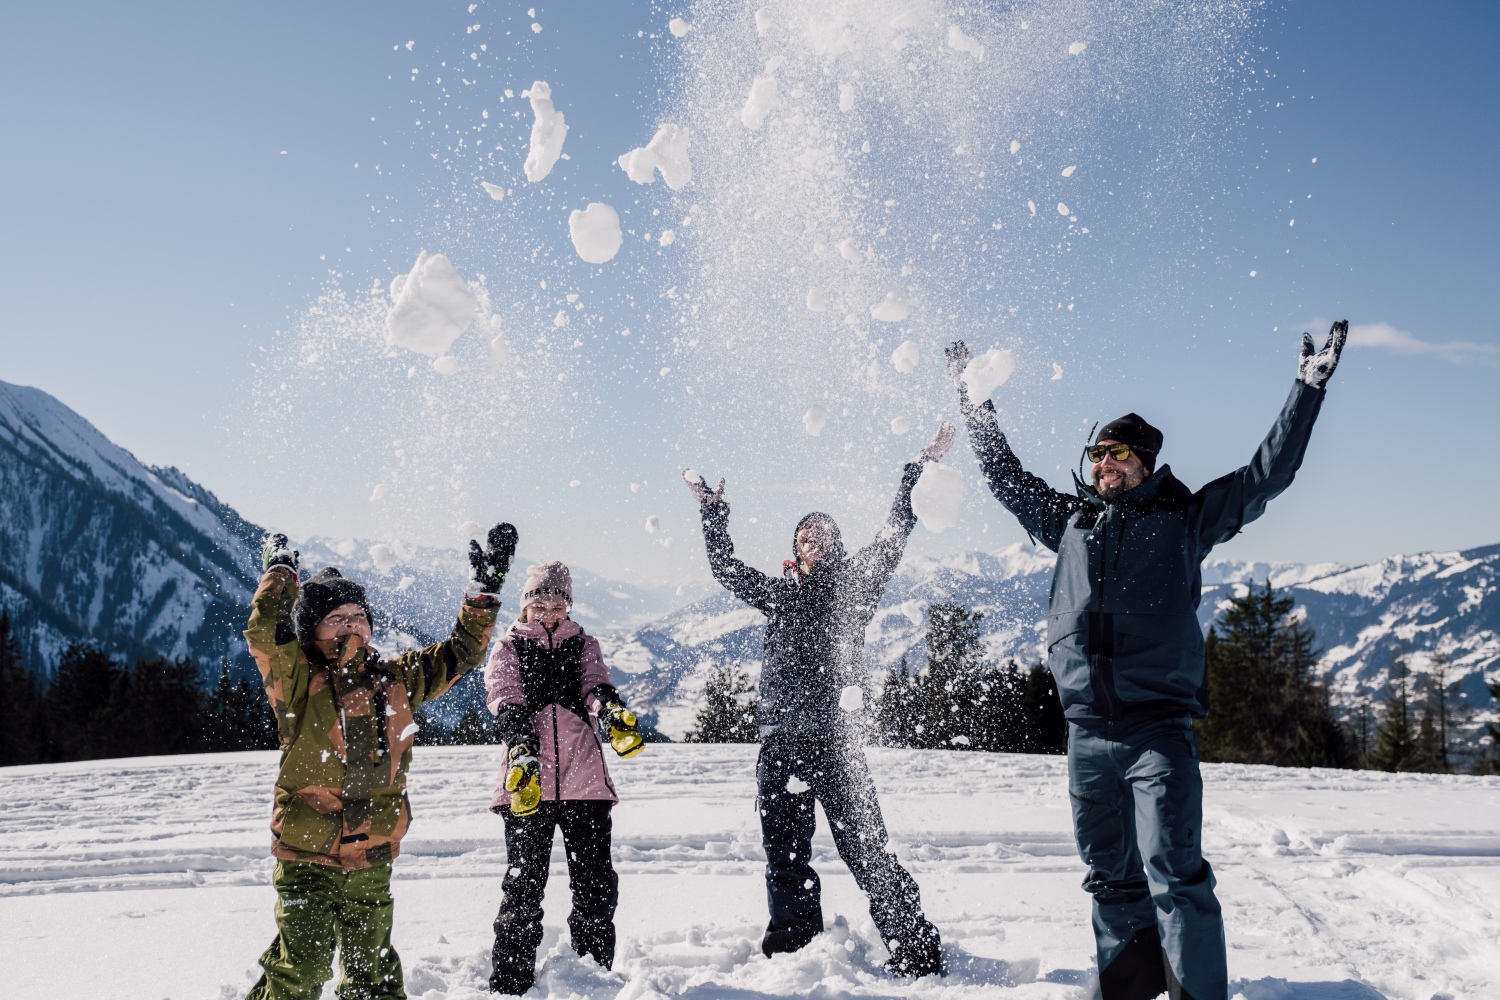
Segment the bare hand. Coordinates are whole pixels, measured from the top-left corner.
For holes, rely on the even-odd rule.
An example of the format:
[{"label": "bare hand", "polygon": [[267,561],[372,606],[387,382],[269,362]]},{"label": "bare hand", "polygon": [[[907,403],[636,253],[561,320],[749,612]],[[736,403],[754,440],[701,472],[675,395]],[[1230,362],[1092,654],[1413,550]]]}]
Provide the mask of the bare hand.
[{"label": "bare hand", "polygon": [[1347,339],[1348,320],[1333,323],[1323,349],[1315,353],[1313,340],[1310,334],[1303,332],[1299,361],[1299,379],[1313,388],[1323,388],[1331,377],[1338,363],[1341,352]]},{"label": "bare hand", "polygon": [[701,505],[705,506],[710,504],[721,503],[727,505],[727,501],[724,496],[725,480],[721,477],[715,490],[710,490],[702,476],[690,470],[683,470],[683,479],[694,499]]},{"label": "bare hand", "polygon": [[940,425],[934,437],[921,452],[917,458],[918,462],[940,461],[951,447],[955,438],[956,430],[954,425],[944,420]]}]

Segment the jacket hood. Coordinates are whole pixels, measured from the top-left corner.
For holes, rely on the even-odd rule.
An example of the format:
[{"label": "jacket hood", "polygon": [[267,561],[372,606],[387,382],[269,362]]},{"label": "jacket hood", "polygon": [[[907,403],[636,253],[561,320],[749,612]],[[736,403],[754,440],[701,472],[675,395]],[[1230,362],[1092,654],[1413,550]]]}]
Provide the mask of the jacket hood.
[{"label": "jacket hood", "polygon": [[797,537],[801,530],[817,520],[826,524],[832,535],[833,549],[820,563],[831,559],[841,562],[846,558],[846,551],[841,540],[841,532],[835,520],[828,514],[816,511],[808,514],[801,518],[794,529],[792,540],[792,554],[794,561],[800,557],[797,548]]}]

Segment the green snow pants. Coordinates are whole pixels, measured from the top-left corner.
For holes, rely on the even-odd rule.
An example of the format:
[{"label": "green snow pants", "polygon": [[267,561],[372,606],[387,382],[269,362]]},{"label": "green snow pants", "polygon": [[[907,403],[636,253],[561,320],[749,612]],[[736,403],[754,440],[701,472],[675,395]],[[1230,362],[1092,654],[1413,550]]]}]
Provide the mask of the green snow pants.
[{"label": "green snow pants", "polygon": [[259,960],[264,972],[245,1000],[317,1000],[331,974],[335,947],[340,955],[339,1000],[405,1000],[402,967],[391,942],[393,903],[390,891],[391,863],[348,872],[320,864],[281,860],[275,866],[273,881],[278,893],[276,916],[279,935]]}]

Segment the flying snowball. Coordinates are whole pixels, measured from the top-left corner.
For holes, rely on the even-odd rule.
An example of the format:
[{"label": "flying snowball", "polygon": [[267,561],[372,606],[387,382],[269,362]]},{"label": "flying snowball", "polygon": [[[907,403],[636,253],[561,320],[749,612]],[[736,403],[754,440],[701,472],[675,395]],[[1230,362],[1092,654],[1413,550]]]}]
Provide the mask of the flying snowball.
[{"label": "flying snowball", "polygon": [[912,340],[906,340],[892,352],[891,361],[894,368],[902,374],[912,374],[916,369],[919,358],[917,345]]},{"label": "flying snowball", "polygon": [[547,176],[561,155],[568,129],[563,114],[555,109],[550,94],[550,86],[544,81],[536,81],[529,90],[523,92],[522,96],[528,97],[535,117],[530,138],[530,148],[524,164],[524,171],[529,182],[538,182]]},{"label": "flying snowball", "polygon": [[1020,151],[1021,145],[1018,140],[1012,140],[1009,147],[1009,151],[1011,155],[1015,155]]},{"label": "flying snowball", "polygon": [[899,416],[892,419],[890,423],[890,430],[892,434],[899,435],[905,435],[911,428],[911,422],[906,416]]},{"label": "flying snowball", "polygon": [[683,37],[690,31],[692,26],[681,17],[671,19],[668,26],[670,31],[673,36],[679,38]]},{"label": "flying snowball", "polygon": [[815,437],[820,436],[828,421],[828,411],[822,405],[814,405],[807,410],[802,419],[806,433]]},{"label": "flying snowball", "polygon": [[1006,381],[1015,370],[1016,364],[1014,354],[1008,350],[991,349],[984,354],[971,359],[964,371],[962,379],[968,390],[971,400],[982,401],[988,398],[992,392]]},{"label": "flying snowball", "polygon": [[659,532],[660,528],[660,521],[658,515],[650,515],[645,522],[645,529],[647,533],[653,535]]},{"label": "flying snowball", "polygon": [[1056,362],[1052,363],[1053,373],[1051,380],[1055,381],[1063,379],[1063,369],[1061,365]]},{"label": "flying snowball", "polygon": [[787,792],[794,794],[802,794],[809,790],[811,786],[798,776],[793,775],[787,780],[786,787]]},{"label": "flying snowball", "polygon": [[377,502],[384,498],[387,492],[387,484],[381,483],[375,486],[369,499],[369,502]]},{"label": "flying snowball", "polygon": [[589,204],[585,210],[574,210],[569,216],[569,232],[576,251],[581,258],[590,264],[601,264],[609,261],[618,253],[623,241],[618,213],[607,204],[596,202]]},{"label": "flying snowball", "polygon": [[852,85],[845,83],[839,83],[839,94],[838,107],[841,112],[847,112],[853,109],[855,101],[855,91]]},{"label": "flying snowball", "polygon": [[393,278],[390,288],[392,307],[386,318],[387,343],[435,358],[442,356],[475,319],[478,303],[445,255],[421,251],[410,273]]},{"label": "flying snowball", "polygon": [[911,599],[899,606],[900,612],[915,626],[920,626],[926,612],[926,605],[921,600]]},{"label": "flying snowball", "polygon": [[851,263],[859,263],[861,260],[860,252],[853,238],[847,238],[838,244],[839,254]]},{"label": "flying snowball", "polygon": [[1037,210],[1035,204],[1033,200],[1028,200],[1027,203],[1031,216],[1034,217],[1037,215]]},{"label": "flying snowball", "polygon": [[467,537],[478,537],[483,529],[478,522],[471,520],[467,520],[458,524],[458,530],[461,535]]},{"label": "flying snowball", "polygon": [[815,313],[821,313],[827,310],[827,299],[825,293],[817,289],[809,289],[806,298],[806,305],[809,310]]},{"label": "flying snowball", "polygon": [[1057,205],[1057,210],[1060,215],[1067,216],[1070,214],[1070,210],[1066,203],[1060,202]]},{"label": "flying snowball", "polygon": [[862,689],[857,685],[848,685],[841,690],[839,706],[842,711],[849,713],[860,711],[864,706],[864,698]]},{"label": "flying snowball", "polygon": [[963,475],[960,471],[932,462],[925,464],[919,480],[912,489],[911,499],[913,511],[926,528],[935,533],[941,532],[958,524],[964,489]]},{"label": "flying snowball", "polygon": [[665,183],[673,192],[682,189],[693,177],[688,151],[690,130],[671,124],[663,124],[646,146],[632,150],[618,158],[617,163],[637,184],[652,184],[655,179],[655,172],[659,169]]},{"label": "flying snowball", "polygon": [[481,186],[489,195],[494,200],[499,201],[503,199],[506,190],[502,186],[487,182],[482,181]]},{"label": "flying snowball", "polygon": [[1081,54],[1087,49],[1087,43],[1083,42],[1072,42],[1068,48],[1068,54],[1076,56]]},{"label": "flying snowball", "polygon": [[910,302],[901,291],[892,290],[886,293],[882,301],[874,306],[870,310],[872,318],[886,322],[901,322],[908,318],[910,311]]},{"label": "flying snowball", "polygon": [[459,364],[456,358],[451,355],[444,355],[433,360],[433,368],[439,374],[446,377],[456,374],[459,369]]},{"label": "flying snowball", "polygon": [[982,61],[985,53],[985,46],[977,40],[967,35],[956,25],[950,25],[947,36],[947,43],[948,47],[957,51],[970,53],[976,61]]},{"label": "flying snowball", "polygon": [[741,120],[745,127],[753,132],[760,128],[769,112],[777,100],[777,81],[773,70],[765,74],[756,76],[752,82],[751,89],[741,113]]}]

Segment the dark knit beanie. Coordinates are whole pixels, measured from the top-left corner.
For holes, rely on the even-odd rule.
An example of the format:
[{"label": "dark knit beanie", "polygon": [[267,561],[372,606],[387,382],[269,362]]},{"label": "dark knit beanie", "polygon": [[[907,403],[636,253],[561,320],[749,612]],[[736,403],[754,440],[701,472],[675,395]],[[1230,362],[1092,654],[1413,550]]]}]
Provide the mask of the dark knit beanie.
[{"label": "dark knit beanie", "polygon": [[838,554],[841,558],[844,552],[841,539],[841,531],[832,516],[822,512],[812,512],[800,519],[794,531],[793,538],[793,553],[795,557],[798,553],[797,546],[797,537],[803,529],[815,523],[823,524],[828,531],[832,546],[832,550],[829,554]]},{"label": "dark knit beanie", "polygon": [[1148,423],[1138,415],[1132,412],[1107,424],[1098,432],[1095,443],[1106,440],[1117,441],[1128,445],[1139,454],[1147,469],[1153,471],[1164,440],[1162,432]]},{"label": "dark knit beanie", "polygon": [[373,616],[363,586],[342,576],[336,567],[326,567],[301,584],[293,611],[298,641],[305,646],[311,645],[316,627],[329,613],[346,604],[355,604],[364,610],[367,616]]}]

